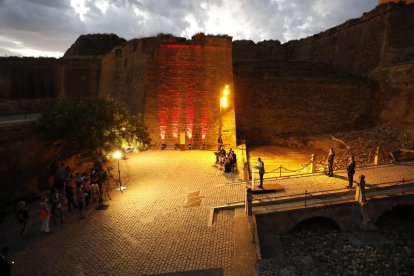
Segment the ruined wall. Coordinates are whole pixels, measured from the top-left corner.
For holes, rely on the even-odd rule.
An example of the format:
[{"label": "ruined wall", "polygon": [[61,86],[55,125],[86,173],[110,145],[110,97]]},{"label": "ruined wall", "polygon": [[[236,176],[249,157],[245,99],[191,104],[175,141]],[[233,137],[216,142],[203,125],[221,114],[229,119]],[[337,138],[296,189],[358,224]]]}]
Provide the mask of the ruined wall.
[{"label": "ruined wall", "polygon": [[241,78],[235,75],[236,105],[236,119],[239,138],[244,138],[250,144],[272,144],[275,137],[283,137],[303,135],[311,135],[323,133],[332,133],[338,131],[346,131],[358,128],[363,128],[371,125],[376,121],[377,111],[372,103],[376,101],[376,89],[375,84],[359,80],[322,79],[302,78],[277,78],[273,77],[263,78]]},{"label": "ruined wall", "polygon": [[380,97],[381,112],[379,118],[385,122],[389,122],[394,126],[414,130],[414,63],[408,63],[406,64],[402,64],[391,66],[381,67],[371,73],[370,77],[378,80],[380,84],[381,98]]},{"label": "ruined wall", "polygon": [[[230,37],[218,37],[199,35],[189,40],[172,37],[156,37],[133,40],[107,54],[103,57],[100,87],[100,96],[109,99],[114,99],[126,104],[131,111],[143,114],[150,133],[153,145],[158,146],[163,143],[171,146],[176,143],[180,143],[180,134],[185,132],[186,144],[190,143],[196,146],[203,142],[210,146],[216,144],[219,126],[219,100],[221,91],[226,83],[232,85],[233,80],[232,65],[232,46]],[[236,141],[234,110],[234,101],[230,99],[230,106],[223,110],[223,140],[227,143],[235,145]]]}]

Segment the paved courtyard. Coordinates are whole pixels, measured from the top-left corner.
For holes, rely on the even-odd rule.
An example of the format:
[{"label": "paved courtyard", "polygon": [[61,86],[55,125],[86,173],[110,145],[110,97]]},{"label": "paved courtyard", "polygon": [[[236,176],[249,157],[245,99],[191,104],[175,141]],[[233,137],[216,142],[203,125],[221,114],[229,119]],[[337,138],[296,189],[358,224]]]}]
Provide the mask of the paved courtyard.
[{"label": "paved courtyard", "polygon": [[[68,222],[57,227],[53,233],[48,235],[41,235],[36,203],[32,212],[27,237],[22,238],[17,235],[17,223],[12,215],[8,216],[5,222],[0,225],[0,246],[10,246],[16,264],[13,269],[14,275],[148,275],[215,268],[222,269],[225,275],[234,275],[233,267],[240,252],[235,252],[235,248],[244,248],[237,245],[239,238],[234,219],[235,210],[220,211],[215,215],[213,226],[208,226],[211,207],[244,200],[245,184],[239,184],[243,174],[226,174],[214,166],[215,157],[212,151],[183,151],[151,151],[130,155],[129,159],[120,162],[122,182],[127,188],[122,195],[119,191],[111,191],[112,200],[105,202],[110,206],[104,211],[89,210],[86,220],[79,220],[76,213],[66,213]],[[276,180],[285,188],[274,195],[302,192],[306,189],[311,190],[329,189],[346,186],[345,172],[339,172],[336,177],[331,178],[321,175],[309,177]],[[414,164],[400,165],[365,169],[368,183],[392,181],[403,178],[414,179]],[[252,275],[253,267],[244,275]],[[356,175],[364,171],[358,170]]]}]

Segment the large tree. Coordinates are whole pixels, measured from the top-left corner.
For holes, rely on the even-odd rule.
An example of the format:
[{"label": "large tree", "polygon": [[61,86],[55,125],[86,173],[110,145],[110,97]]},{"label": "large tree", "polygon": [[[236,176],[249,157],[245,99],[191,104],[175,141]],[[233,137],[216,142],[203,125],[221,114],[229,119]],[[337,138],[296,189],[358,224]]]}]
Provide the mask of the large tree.
[{"label": "large tree", "polygon": [[60,100],[54,107],[43,113],[38,122],[38,129],[41,135],[45,140],[61,144],[66,152],[70,154],[81,153],[94,157],[103,156],[115,149],[127,148],[131,149],[142,150],[146,149],[150,141],[149,135],[141,117],[130,114],[126,108],[114,102],[110,102],[102,100],[86,101],[80,101]]}]

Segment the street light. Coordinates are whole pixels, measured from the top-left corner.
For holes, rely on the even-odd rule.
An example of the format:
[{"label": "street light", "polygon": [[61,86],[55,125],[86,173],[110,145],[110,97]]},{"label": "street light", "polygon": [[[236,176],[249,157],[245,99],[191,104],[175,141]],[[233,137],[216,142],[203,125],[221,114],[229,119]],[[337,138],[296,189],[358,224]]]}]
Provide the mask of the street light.
[{"label": "street light", "polygon": [[228,100],[227,96],[228,96],[230,91],[229,90],[229,85],[225,85],[225,86],[223,90],[222,95],[220,98],[220,102],[219,104],[220,108],[220,112],[219,129],[219,140],[221,140],[222,132],[222,113],[223,113],[222,109],[227,107],[228,105]]},{"label": "street light", "polygon": [[112,156],[115,159],[117,159],[118,176],[119,182],[119,188],[121,192],[122,194],[123,192],[123,190],[127,188],[125,187],[123,187],[121,182],[120,171],[119,161],[123,156],[122,152],[118,150],[114,152]]}]

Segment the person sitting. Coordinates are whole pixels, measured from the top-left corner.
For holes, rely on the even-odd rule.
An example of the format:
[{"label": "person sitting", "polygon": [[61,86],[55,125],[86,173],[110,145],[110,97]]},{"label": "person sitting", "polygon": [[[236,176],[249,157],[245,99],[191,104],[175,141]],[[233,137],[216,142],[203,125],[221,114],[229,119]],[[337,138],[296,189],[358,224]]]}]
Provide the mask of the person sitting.
[{"label": "person sitting", "polygon": [[232,172],[232,165],[230,159],[226,157],[224,163],[224,171],[225,173],[229,173]]},{"label": "person sitting", "polygon": [[235,153],[233,151],[232,155],[232,159],[231,157],[232,163],[232,170],[233,172],[237,172],[237,157]]}]

